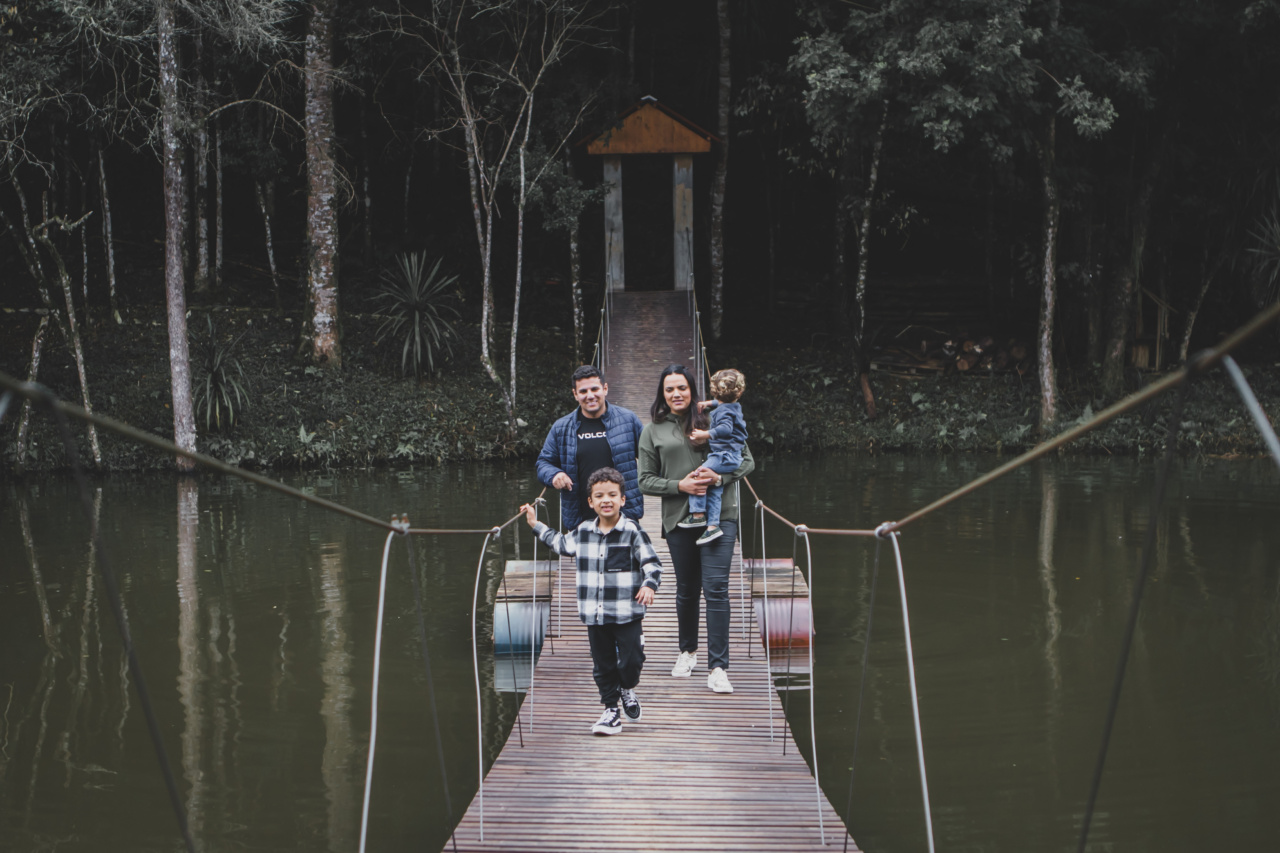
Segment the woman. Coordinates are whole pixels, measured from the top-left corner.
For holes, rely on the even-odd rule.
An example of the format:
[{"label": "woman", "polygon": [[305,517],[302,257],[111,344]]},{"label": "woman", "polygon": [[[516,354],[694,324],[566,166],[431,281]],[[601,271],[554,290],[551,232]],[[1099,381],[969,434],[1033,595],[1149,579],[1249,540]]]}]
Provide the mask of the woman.
[{"label": "woman", "polygon": [[702,546],[695,544],[703,530],[679,526],[689,513],[687,495],[704,494],[709,485],[719,482],[731,483],[751,472],[755,466],[749,450],[744,448],[742,465],[732,473],[722,477],[704,468],[697,474],[708,453],[705,438],[697,445],[689,438],[693,428],[706,429],[706,418],[696,408],[693,377],[683,365],[669,365],[661,374],[657,396],[651,410],[651,422],[641,432],[639,447],[639,483],[643,494],[662,496],[662,524],[676,578],[676,602],[680,652],[671,675],[688,678],[697,664],[700,597],[706,600],[708,688],[717,693],[733,693],[727,674],[730,607],[728,587],[730,565],[738,528],[738,505],[736,489],[725,489],[721,511],[722,536]]}]

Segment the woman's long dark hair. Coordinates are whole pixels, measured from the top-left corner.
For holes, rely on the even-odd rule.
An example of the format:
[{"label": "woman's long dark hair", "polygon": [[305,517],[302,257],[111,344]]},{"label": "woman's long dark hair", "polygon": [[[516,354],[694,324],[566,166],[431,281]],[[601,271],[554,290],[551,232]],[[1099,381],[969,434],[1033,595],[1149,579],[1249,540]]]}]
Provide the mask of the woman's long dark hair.
[{"label": "woman's long dark hair", "polygon": [[665,379],[672,374],[681,374],[688,383],[690,391],[690,404],[683,414],[677,417],[682,432],[688,435],[692,428],[705,429],[710,421],[704,412],[697,411],[697,386],[693,376],[683,364],[672,364],[663,369],[659,379],[656,397],[650,411],[652,423],[658,423],[667,418],[672,413],[665,399],[664,390]]}]

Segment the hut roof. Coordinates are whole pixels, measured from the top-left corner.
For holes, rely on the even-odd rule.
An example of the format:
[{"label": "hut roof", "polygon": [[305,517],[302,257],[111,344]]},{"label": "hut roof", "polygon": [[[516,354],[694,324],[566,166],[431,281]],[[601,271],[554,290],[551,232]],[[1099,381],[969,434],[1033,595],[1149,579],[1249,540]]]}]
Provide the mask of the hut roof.
[{"label": "hut roof", "polygon": [[619,115],[612,126],[603,132],[584,141],[590,154],[649,154],[704,153],[710,150],[712,141],[719,141],[717,137],[660,103],[651,96],[647,96]]}]

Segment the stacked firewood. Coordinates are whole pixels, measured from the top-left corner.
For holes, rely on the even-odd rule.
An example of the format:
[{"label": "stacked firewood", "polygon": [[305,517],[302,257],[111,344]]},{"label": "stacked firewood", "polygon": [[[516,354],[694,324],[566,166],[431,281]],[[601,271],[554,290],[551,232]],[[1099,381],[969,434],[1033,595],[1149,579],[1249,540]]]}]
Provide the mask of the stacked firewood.
[{"label": "stacked firewood", "polygon": [[1011,339],[1004,345],[999,347],[991,336],[983,336],[975,340],[969,339],[958,341],[951,339],[946,342],[955,350],[954,363],[956,369],[960,371],[968,371],[976,368],[997,371],[1012,369],[1024,374],[1028,366],[1028,347],[1015,339]]},{"label": "stacked firewood", "polygon": [[1030,369],[1029,346],[1014,337],[999,345],[991,335],[972,338],[954,336],[947,338],[920,338],[918,347],[893,345],[880,349],[873,361],[875,366],[892,370],[906,368],[912,372],[925,371],[937,371],[941,372],[983,370],[994,372],[1016,371],[1021,375]]}]

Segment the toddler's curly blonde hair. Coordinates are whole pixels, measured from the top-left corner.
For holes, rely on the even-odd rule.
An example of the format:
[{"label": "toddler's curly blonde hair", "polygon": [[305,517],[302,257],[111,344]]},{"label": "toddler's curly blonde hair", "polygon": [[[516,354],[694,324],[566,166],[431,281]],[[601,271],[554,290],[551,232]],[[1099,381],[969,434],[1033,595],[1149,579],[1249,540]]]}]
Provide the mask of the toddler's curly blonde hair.
[{"label": "toddler's curly blonde hair", "polygon": [[745,377],[740,371],[733,369],[725,369],[716,372],[711,378],[710,385],[711,394],[716,400],[726,403],[736,402],[741,396],[745,390]]}]

